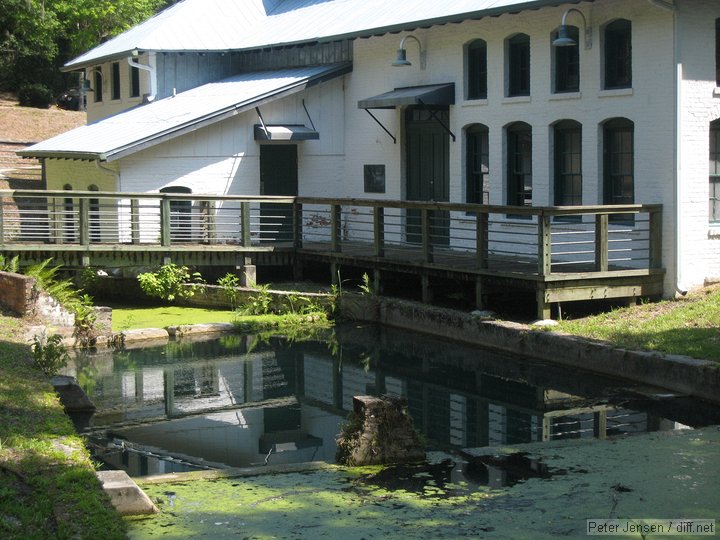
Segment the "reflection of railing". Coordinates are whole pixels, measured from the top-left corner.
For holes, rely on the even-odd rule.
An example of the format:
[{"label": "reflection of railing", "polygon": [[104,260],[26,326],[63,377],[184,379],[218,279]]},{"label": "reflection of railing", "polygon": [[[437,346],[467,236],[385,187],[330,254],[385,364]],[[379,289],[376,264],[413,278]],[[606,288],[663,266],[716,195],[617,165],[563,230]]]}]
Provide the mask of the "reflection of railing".
[{"label": "reflection of railing", "polygon": [[423,265],[441,265],[486,273],[546,276],[556,273],[607,272],[661,268],[661,205],[554,207],[521,207],[383,200],[245,196],[206,196],[194,194],[85,192],[16,190],[0,192],[0,245],[9,248],[16,244],[53,244],[57,247],[120,244],[169,248],[180,247],[224,245],[242,248],[272,244],[329,254],[403,261]]}]

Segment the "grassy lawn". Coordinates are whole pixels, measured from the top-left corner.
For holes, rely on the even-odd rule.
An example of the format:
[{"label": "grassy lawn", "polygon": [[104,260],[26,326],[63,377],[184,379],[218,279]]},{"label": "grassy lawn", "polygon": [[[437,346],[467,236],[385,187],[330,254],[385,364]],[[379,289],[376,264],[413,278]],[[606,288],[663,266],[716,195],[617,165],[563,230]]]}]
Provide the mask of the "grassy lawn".
[{"label": "grassy lawn", "polygon": [[685,298],[618,309],[611,312],[576,320],[562,321],[558,329],[563,332],[580,336],[607,341],[624,348],[654,351],[683,355],[720,362],[720,286],[713,286],[691,294]]},{"label": "grassy lawn", "polygon": [[95,538],[112,539],[125,537],[125,524],[110,505],[94,473],[94,468],[80,438],[76,434],[45,375],[30,366],[30,348],[21,343],[23,334],[20,320],[12,317],[0,316],[0,539],[53,538]]},{"label": "grassy lawn", "polygon": [[113,317],[112,326],[113,332],[120,332],[126,330],[148,328],[162,328],[186,324],[195,324],[229,322],[234,322],[239,317],[235,311],[175,306],[149,307],[113,307]]}]

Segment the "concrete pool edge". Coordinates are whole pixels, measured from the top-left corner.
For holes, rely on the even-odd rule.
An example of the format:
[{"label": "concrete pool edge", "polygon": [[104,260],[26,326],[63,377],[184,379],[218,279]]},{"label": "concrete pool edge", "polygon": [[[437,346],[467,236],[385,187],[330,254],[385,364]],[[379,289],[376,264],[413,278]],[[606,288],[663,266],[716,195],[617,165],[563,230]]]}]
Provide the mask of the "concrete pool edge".
[{"label": "concrete pool edge", "polygon": [[610,344],[508,321],[491,320],[468,313],[405,300],[373,296],[344,297],[339,307],[341,315],[351,320],[372,322],[513,353],[530,356],[538,359],[659,387],[700,398],[720,405],[720,366],[713,362],[677,355],[623,349]]}]

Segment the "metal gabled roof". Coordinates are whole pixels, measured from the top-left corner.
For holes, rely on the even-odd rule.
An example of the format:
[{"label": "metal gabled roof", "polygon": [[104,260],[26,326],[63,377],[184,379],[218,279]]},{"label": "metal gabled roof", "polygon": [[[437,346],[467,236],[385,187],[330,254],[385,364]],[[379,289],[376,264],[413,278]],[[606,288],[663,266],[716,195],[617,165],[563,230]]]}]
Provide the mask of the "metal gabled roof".
[{"label": "metal gabled roof", "polygon": [[17,152],[21,157],[76,159],[112,161],[245,111],[265,103],[300,91],[310,86],[351,72],[351,64],[343,63],[321,66],[285,69],[263,72],[246,73],[204,85],[162,100],[134,108],[91,124],[77,128]]},{"label": "metal gabled roof", "polygon": [[111,59],[126,56],[132,51],[231,51],[369,36],[420,27],[531,9],[590,0],[407,0],[402,2],[390,0],[184,0],[141,24],[69,62],[64,69],[78,69]]}]

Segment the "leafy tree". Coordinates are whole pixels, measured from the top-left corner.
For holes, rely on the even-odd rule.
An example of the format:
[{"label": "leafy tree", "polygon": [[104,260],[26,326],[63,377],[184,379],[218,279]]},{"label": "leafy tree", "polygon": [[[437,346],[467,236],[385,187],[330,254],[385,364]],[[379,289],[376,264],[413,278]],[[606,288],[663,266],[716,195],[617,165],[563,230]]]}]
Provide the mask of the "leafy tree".
[{"label": "leafy tree", "polygon": [[175,2],[166,0],[0,0],[0,89],[16,90],[23,84],[40,83],[57,91],[70,84],[73,76],[60,73],[59,68],[66,62],[150,17],[159,10]]}]

